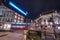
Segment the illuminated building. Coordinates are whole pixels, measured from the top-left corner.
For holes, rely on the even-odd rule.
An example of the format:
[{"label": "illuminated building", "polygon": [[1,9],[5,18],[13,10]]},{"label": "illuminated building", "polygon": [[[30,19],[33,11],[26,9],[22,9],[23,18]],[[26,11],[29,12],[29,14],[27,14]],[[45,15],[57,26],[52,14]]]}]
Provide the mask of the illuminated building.
[{"label": "illuminated building", "polygon": [[[41,29],[43,30],[40,30],[45,32],[41,34],[43,34],[47,33],[45,34],[48,36],[49,35],[53,38],[55,38],[56,33],[59,33],[60,31],[60,16],[58,12],[56,11],[54,11],[54,12],[46,14],[41,16],[34,21],[36,21],[41,25]],[[50,33],[52,34],[49,34]],[[54,35],[54,33],[55,33],[55,34]],[[42,35],[42,36],[43,36],[44,35]]]},{"label": "illuminated building", "polygon": [[0,8],[0,21],[1,23],[10,22],[24,22],[24,17],[16,12],[12,11],[14,10],[9,9],[3,5],[1,5]]},{"label": "illuminated building", "polygon": [[16,21],[14,22],[24,22],[24,17],[17,13],[15,13],[15,15],[13,16],[15,16],[14,20]]},{"label": "illuminated building", "polygon": [[[6,28],[6,25],[5,24],[8,24],[12,22],[20,22],[18,23],[23,22],[24,22],[24,17],[16,12],[4,6],[5,5],[0,5],[0,24],[1,26],[0,27],[4,25],[5,25],[4,28]],[[8,26],[9,25],[7,25],[7,26]]]}]

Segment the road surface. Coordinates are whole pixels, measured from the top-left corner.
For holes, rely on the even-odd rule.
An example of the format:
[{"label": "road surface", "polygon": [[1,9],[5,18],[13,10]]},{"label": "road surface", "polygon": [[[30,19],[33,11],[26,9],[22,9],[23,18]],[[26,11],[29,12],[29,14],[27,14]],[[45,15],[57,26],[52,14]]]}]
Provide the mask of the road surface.
[{"label": "road surface", "polygon": [[16,32],[0,32],[0,40],[23,40],[24,36],[22,31],[18,33]]}]

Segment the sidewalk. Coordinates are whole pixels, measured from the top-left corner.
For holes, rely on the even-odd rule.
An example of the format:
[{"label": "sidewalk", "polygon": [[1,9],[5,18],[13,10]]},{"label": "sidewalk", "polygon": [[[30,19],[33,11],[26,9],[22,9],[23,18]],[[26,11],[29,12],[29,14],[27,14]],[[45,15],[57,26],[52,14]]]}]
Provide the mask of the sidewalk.
[{"label": "sidewalk", "polygon": [[9,32],[0,32],[0,37],[5,36],[9,34]]},{"label": "sidewalk", "polygon": [[0,40],[23,40],[23,34],[19,33],[7,32],[0,32],[0,35],[4,35],[0,37]]}]

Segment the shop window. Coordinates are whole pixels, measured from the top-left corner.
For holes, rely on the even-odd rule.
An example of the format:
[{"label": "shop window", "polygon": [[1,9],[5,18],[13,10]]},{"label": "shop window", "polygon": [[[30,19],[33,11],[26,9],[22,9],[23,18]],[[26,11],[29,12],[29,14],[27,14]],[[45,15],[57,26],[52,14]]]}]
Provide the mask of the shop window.
[{"label": "shop window", "polygon": [[4,29],[6,30],[10,30],[11,24],[4,24]]}]

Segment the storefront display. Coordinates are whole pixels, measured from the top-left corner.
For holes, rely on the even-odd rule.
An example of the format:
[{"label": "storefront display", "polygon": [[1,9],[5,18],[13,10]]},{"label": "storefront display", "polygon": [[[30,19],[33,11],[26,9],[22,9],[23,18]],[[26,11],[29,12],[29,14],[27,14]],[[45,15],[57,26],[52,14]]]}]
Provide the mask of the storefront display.
[{"label": "storefront display", "polygon": [[11,26],[11,24],[4,24],[4,26],[3,30],[10,30]]}]

